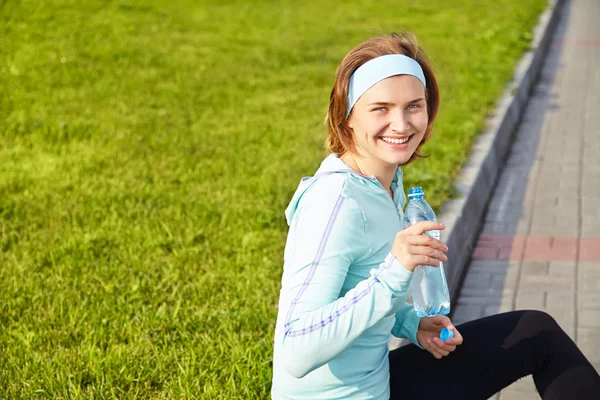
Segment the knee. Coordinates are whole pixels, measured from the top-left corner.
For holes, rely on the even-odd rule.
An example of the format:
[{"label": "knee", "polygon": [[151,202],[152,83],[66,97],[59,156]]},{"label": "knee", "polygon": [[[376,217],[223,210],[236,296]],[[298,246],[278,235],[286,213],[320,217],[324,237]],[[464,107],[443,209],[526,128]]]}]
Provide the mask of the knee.
[{"label": "knee", "polygon": [[534,310],[513,311],[518,316],[517,320],[511,331],[504,339],[504,346],[508,348],[520,344],[522,344],[533,350],[537,349],[545,354],[548,349],[555,349],[563,347],[568,342],[572,342],[567,333],[563,330],[552,316],[545,312]]},{"label": "knee", "polygon": [[529,326],[536,327],[540,330],[562,330],[556,320],[549,314],[543,311],[535,310],[528,310],[523,312],[522,320]]}]

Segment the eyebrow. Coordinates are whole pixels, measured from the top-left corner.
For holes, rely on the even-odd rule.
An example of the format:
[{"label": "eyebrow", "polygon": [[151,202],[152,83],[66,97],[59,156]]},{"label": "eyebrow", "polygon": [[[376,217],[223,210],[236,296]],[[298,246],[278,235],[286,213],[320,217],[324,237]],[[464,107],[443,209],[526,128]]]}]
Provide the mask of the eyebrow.
[{"label": "eyebrow", "polygon": [[[387,106],[392,105],[395,103],[389,102],[374,102],[367,105],[368,106],[373,106],[377,105],[382,106],[380,105]],[[426,100],[424,97],[419,97],[421,98],[418,98],[408,102],[407,104],[411,104]]]}]

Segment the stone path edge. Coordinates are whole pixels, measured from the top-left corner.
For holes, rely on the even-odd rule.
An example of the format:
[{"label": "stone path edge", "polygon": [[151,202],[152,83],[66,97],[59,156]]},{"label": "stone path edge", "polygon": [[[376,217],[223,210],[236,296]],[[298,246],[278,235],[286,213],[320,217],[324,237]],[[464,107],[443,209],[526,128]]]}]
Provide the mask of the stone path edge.
[{"label": "stone path edge", "polygon": [[520,121],[550,45],[552,35],[556,27],[560,9],[564,4],[564,0],[549,0],[548,8],[539,16],[539,21],[535,29],[531,49],[525,53],[517,65],[513,79],[505,90],[494,111],[486,122],[486,129],[477,137],[468,160],[462,168],[454,184],[461,197],[445,202],[441,207],[437,218],[447,227],[441,234],[441,240],[445,242],[449,249],[447,254],[448,258],[445,268],[453,310],[457,299],[474,250],[485,214],[488,202],[492,194],[504,160],[509,150],[513,135]]}]

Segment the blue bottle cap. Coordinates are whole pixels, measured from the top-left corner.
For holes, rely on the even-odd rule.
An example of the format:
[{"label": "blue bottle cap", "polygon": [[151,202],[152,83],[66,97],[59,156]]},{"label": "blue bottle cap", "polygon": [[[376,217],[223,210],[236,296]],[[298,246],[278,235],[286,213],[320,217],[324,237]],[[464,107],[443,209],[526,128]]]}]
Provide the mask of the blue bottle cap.
[{"label": "blue bottle cap", "polygon": [[443,328],[440,333],[440,339],[445,342],[446,340],[454,337],[454,333],[453,331],[448,329],[449,328]]},{"label": "blue bottle cap", "polygon": [[409,188],[409,194],[423,194],[423,190],[422,187],[411,187],[413,188]]},{"label": "blue bottle cap", "polygon": [[409,199],[416,198],[423,198],[424,194],[422,187],[411,187],[413,188],[409,188],[408,195]]}]

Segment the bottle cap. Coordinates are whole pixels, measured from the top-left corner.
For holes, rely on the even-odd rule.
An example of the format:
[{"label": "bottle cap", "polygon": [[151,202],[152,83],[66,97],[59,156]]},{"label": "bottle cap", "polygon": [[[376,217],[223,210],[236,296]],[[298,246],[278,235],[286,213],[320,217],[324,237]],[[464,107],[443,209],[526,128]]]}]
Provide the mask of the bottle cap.
[{"label": "bottle cap", "polygon": [[450,330],[447,328],[443,328],[440,333],[440,339],[445,342],[446,340],[454,337],[454,332]]},{"label": "bottle cap", "polygon": [[409,198],[414,198],[423,197],[424,195],[424,193],[422,187],[411,187],[413,188],[409,188],[408,195]]}]

